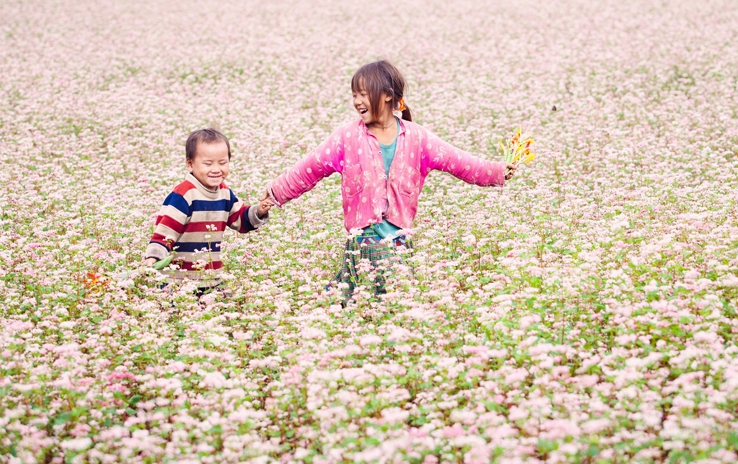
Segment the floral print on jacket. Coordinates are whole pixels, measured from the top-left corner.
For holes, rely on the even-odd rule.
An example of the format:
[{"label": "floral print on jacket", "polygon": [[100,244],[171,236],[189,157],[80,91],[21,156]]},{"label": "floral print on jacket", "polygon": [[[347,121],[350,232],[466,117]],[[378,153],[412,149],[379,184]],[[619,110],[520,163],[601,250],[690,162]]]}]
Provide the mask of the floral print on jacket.
[{"label": "floral print on jacket", "polygon": [[280,206],[310,190],[322,179],[336,172],[342,174],[342,193],[345,227],[349,231],[382,222],[384,215],[388,221],[403,229],[411,228],[418,206],[418,199],[426,177],[432,170],[442,170],[468,183],[483,186],[503,186],[505,174],[505,163],[486,161],[456,148],[442,140],[418,124],[401,119],[395,157],[386,176],[379,143],[363,121],[359,120],[343,126],[333,133],[330,137],[293,166],[270,183],[268,188],[276,201]]}]

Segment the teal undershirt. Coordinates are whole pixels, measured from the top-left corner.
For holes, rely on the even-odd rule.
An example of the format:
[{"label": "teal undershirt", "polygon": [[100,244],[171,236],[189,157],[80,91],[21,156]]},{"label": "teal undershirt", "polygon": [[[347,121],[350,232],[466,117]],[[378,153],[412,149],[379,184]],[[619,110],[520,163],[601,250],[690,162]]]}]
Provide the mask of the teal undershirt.
[{"label": "teal undershirt", "polygon": [[[398,235],[400,228],[389,222],[385,219],[380,223],[374,224],[363,229],[364,232],[374,232],[383,238],[393,238]],[[389,145],[380,144],[381,151],[386,174],[388,177],[390,167],[396,152],[397,140],[400,130],[400,124],[398,119],[397,124],[397,134],[395,140]]]}]

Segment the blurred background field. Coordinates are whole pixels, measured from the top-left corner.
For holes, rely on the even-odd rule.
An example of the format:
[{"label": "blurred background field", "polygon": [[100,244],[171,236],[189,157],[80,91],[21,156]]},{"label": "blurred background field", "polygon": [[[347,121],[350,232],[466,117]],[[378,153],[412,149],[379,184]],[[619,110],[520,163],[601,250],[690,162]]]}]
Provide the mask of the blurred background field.
[{"label": "blurred background field", "polygon": [[[9,1],[0,3],[0,460],[4,462],[303,462],[736,462],[738,442],[738,204],[738,4],[731,1],[514,2],[502,1],[191,2]],[[323,289],[335,270],[345,241],[338,174],[273,215],[269,228],[254,234],[227,236],[224,249],[231,297],[197,303],[187,290],[164,294],[150,277],[114,279],[139,265],[161,201],[184,176],[184,143],[189,131],[214,124],[230,138],[235,151],[228,183],[244,200],[255,203],[267,182],[356,115],[349,101],[351,75],[361,64],[380,58],[392,60],[410,81],[406,101],[418,122],[458,147],[492,160],[496,144],[520,125],[536,138],[537,159],[502,189],[480,189],[439,173],[430,174],[420,201],[411,274],[401,278],[381,302],[360,293],[357,306],[344,311]]]}]

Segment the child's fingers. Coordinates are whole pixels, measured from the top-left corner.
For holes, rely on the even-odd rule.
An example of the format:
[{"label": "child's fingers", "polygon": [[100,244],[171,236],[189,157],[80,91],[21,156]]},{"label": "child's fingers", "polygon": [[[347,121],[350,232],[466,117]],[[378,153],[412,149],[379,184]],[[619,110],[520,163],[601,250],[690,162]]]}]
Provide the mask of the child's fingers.
[{"label": "child's fingers", "polygon": [[270,211],[273,205],[273,202],[269,201],[261,201],[259,204],[259,213],[262,214],[266,212]]},{"label": "child's fingers", "polygon": [[511,179],[516,171],[517,167],[517,166],[511,163],[507,163],[506,168],[507,171],[505,176],[505,180],[507,180]]}]

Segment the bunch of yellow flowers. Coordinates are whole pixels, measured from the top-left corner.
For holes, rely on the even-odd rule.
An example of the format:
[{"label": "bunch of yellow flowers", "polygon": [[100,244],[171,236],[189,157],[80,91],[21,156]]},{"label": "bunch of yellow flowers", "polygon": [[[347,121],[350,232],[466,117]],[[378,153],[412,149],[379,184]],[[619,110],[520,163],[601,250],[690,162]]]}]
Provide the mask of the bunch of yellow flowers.
[{"label": "bunch of yellow flowers", "polygon": [[521,128],[518,128],[515,134],[509,141],[505,142],[504,140],[500,142],[499,146],[502,151],[503,159],[506,162],[517,165],[521,162],[528,164],[535,158],[535,154],[530,151],[530,147],[535,140],[529,137],[524,138],[521,134]]}]

